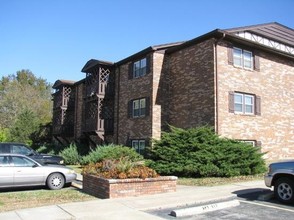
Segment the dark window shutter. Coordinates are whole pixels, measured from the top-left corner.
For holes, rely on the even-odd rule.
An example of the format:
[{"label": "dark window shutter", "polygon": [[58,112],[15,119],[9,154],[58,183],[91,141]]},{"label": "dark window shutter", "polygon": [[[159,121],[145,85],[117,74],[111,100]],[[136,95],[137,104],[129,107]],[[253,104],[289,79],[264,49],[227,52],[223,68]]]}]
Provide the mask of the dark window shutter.
[{"label": "dark window shutter", "polygon": [[228,59],[228,64],[233,65],[233,47],[231,46],[229,46],[227,51]]},{"label": "dark window shutter", "polygon": [[230,113],[234,113],[234,93],[235,92],[231,91],[229,93],[229,111]]},{"label": "dark window shutter", "polygon": [[132,139],[127,138],[126,142],[126,146],[131,147],[132,147]]},{"label": "dark window shutter", "polygon": [[150,57],[152,56],[148,55],[146,58],[146,75],[150,73],[151,67],[151,61]]},{"label": "dark window shutter", "polygon": [[132,100],[128,102],[128,118],[132,118],[133,106],[133,100]]},{"label": "dark window shutter", "polygon": [[133,64],[134,66],[133,62],[131,62],[128,67],[128,79],[132,79],[133,77]]},{"label": "dark window shutter", "polygon": [[257,147],[261,147],[262,146],[262,142],[260,141],[256,141],[256,145]]},{"label": "dark window shutter", "polygon": [[150,139],[145,139],[145,147],[147,147],[145,148],[150,147]]},{"label": "dark window shutter", "polygon": [[254,68],[256,71],[260,71],[260,67],[259,56],[255,54],[254,57]]},{"label": "dark window shutter", "polygon": [[255,96],[255,114],[257,115],[261,115],[261,97],[259,96]]},{"label": "dark window shutter", "polygon": [[150,108],[150,97],[146,97],[146,107],[145,116],[149,116],[150,114],[151,109]]}]

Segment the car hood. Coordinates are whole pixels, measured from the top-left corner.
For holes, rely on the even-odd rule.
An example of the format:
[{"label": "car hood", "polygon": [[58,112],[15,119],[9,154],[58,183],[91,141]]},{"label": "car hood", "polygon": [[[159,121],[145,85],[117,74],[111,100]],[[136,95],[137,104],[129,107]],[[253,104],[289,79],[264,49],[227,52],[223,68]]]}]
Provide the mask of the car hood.
[{"label": "car hood", "polygon": [[43,157],[44,158],[55,158],[62,159],[62,157],[60,156],[55,155],[41,154],[37,154]]}]

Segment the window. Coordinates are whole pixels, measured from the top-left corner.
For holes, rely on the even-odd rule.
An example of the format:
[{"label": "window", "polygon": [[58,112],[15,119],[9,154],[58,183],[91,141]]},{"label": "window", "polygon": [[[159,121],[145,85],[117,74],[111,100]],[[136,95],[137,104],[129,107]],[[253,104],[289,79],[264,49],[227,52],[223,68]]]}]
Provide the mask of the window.
[{"label": "window", "polygon": [[32,150],[28,149],[26,146],[18,145],[13,145],[12,148],[12,153],[18,154],[29,155],[32,153]]},{"label": "window", "polygon": [[149,102],[149,98],[142,98],[140,99],[136,99],[129,102],[129,116],[132,118],[143,117],[148,115],[149,114],[148,110]]},{"label": "window", "polygon": [[256,147],[261,147],[261,141],[253,140],[238,140],[245,143],[251,146]]},{"label": "window", "polygon": [[251,146],[255,147],[256,145],[256,141],[250,140],[244,140],[241,142],[243,142]]},{"label": "window", "polygon": [[243,50],[239,48],[234,47],[233,52],[233,60],[234,66],[243,67],[241,68],[249,69],[253,69],[253,63],[252,52],[244,50]]},{"label": "window", "polygon": [[136,152],[140,154],[144,154],[145,150],[145,140],[132,140],[132,146],[136,151]]},{"label": "window", "polygon": [[234,106],[235,112],[239,113],[248,114],[252,114],[254,113],[253,108],[254,110],[254,96],[252,95],[243,94],[239,93],[235,93],[234,96]]},{"label": "window", "polygon": [[134,78],[138,78],[138,77],[146,75],[146,69],[147,65],[146,67],[147,61],[146,63],[146,58],[142,59],[136,62],[134,62],[133,67],[133,76]]},{"label": "window", "polygon": [[19,167],[31,167],[35,165],[36,164],[26,158],[14,156],[12,157],[12,161],[14,165],[14,166]]},{"label": "window", "polygon": [[253,115],[261,115],[261,98],[258,96],[251,94],[242,93],[238,92],[229,92],[229,112],[240,114]]},{"label": "window", "polygon": [[236,47],[228,47],[228,63],[236,67],[240,67],[246,69],[253,70],[253,69],[258,71],[260,70],[259,63],[259,57],[251,51],[243,49]]},{"label": "window", "polygon": [[138,78],[144,76],[148,74],[150,70],[150,60],[149,56],[147,56],[141,59],[136,61],[129,64],[129,79]]}]

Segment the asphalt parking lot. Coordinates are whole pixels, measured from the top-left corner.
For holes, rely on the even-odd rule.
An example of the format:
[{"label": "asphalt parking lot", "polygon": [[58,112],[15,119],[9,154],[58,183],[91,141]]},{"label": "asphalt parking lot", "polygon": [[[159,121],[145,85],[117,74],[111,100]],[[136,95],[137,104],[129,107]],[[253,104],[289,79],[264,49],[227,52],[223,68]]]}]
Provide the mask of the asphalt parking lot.
[{"label": "asphalt parking lot", "polygon": [[[243,220],[258,219],[262,220],[267,219],[267,220],[286,219],[293,219],[294,211],[294,204],[290,205],[281,204],[272,196],[270,190],[266,190],[261,192],[242,195],[242,197],[237,197],[227,200],[217,201],[211,204],[206,203],[202,204],[197,204],[197,206],[181,207],[177,207],[165,209],[149,210],[145,212],[165,219],[182,220],[200,220],[204,219],[219,220],[227,219],[232,220]],[[235,200],[240,204],[233,207],[225,208],[218,210],[213,210],[192,215],[187,216],[179,217],[172,216],[174,210],[181,210],[181,208],[192,208],[201,206],[203,207],[210,206],[214,207],[214,204],[219,204],[229,202],[234,202]]]}]

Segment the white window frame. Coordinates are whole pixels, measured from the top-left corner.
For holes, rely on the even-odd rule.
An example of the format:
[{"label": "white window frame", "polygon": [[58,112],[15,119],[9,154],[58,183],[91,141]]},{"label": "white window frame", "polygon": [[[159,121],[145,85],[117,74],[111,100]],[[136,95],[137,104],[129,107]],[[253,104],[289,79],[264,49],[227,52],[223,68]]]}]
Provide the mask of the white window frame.
[{"label": "white window frame", "polygon": [[256,141],[252,140],[242,140],[240,141],[248,144],[254,147],[256,146]]},{"label": "white window frame", "polygon": [[137,99],[132,101],[132,116],[133,118],[140,117],[144,117],[146,114],[146,98],[141,98],[143,99]]},{"label": "white window frame", "polygon": [[147,69],[147,59],[146,57],[133,63],[133,78],[138,78],[143,76],[146,75]]},{"label": "white window frame", "polygon": [[[235,113],[241,114],[254,115],[255,111],[255,96],[253,95],[241,93],[234,93],[234,105]],[[242,110],[240,111],[236,110],[236,105],[241,105]],[[241,96],[241,102],[236,102],[236,96]],[[253,101],[250,103],[246,103],[247,98],[249,98]],[[252,110],[253,111],[247,111],[247,107],[250,106]]]},{"label": "white window frame", "polygon": [[146,141],[142,139],[138,139],[136,140],[132,140],[132,148],[134,148],[135,149],[137,153],[141,154],[144,153],[146,146]]},{"label": "white window frame", "polygon": [[[233,62],[234,66],[239,67],[246,69],[253,70],[253,53],[251,51],[245,50],[235,47],[233,49]],[[245,63],[250,63],[250,66],[245,66]],[[240,61],[240,65],[236,63],[237,60]],[[239,51],[240,55],[235,52],[238,51]],[[250,56],[245,56],[245,54],[247,54]]]}]

